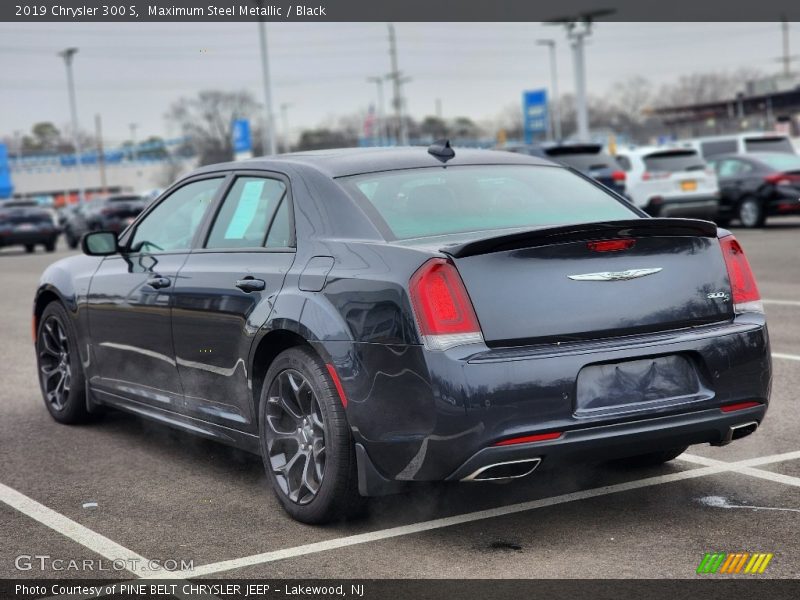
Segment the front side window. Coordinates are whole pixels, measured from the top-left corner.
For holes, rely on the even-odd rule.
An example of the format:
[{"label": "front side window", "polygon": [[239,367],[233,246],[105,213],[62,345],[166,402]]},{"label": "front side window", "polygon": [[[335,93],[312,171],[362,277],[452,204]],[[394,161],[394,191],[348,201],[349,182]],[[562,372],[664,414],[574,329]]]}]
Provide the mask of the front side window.
[{"label": "front side window", "polygon": [[416,169],[366,174],[338,179],[358,202],[368,202],[374,209],[371,213],[399,239],[498,229],[525,228],[637,218],[638,214],[603,189],[561,167],[526,165],[477,165]]},{"label": "front side window", "polygon": [[180,188],[161,201],[137,226],[129,246],[132,252],[143,252],[154,253],[190,249],[195,235],[223,180],[221,177],[192,182]]},{"label": "front side window", "polygon": [[215,220],[205,247],[210,249],[239,248],[256,248],[263,247],[267,241],[267,233],[280,206],[286,202],[286,185],[279,180],[256,177],[238,177],[226,196]]}]

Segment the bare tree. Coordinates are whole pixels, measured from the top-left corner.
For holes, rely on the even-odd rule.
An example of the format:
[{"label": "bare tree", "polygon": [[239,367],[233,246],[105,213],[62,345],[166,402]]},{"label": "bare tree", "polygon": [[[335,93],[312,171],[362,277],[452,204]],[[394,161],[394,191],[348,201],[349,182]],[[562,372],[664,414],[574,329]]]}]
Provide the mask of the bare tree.
[{"label": "bare tree", "polygon": [[196,98],[182,98],[173,103],[166,115],[167,119],[178,125],[183,135],[188,136],[198,156],[200,165],[232,160],[233,156],[232,136],[234,118],[249,118],[255,113],[259,106],[250,93],[245,91],[229,92],[214,90],[201,91]]},{"label": "bare tree", "polygon": [[660,106],[679,106],[706,103],[735,98],[737,94],[744,91],[747,82],[764,76],[760,70],[748,68],[742,68],[731,72],[717,72],[697,73],[680,77],[675,83],[664,85],[659,92],[658,97]]}]

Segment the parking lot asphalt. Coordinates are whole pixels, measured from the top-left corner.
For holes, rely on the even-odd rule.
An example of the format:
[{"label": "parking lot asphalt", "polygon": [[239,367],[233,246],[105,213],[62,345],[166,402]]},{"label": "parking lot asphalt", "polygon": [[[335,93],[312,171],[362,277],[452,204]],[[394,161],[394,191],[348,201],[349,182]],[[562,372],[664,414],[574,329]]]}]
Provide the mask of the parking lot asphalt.
[{"label": "parking lot asphalt", "polygon": [[[628,469],[613,465],[580,465],[557,471],[545,469],[513,485],[469,484],[423,486],[409,493],[373,500],[367,517],[319,528],[296,523],[286,516],[269,490],[259,458],[114,411],[88,426],[70,427],[57,424],[47,414],[38,389],[30,325],[31,302],[40,273],[50,262],[69,253],[62,245],[55,254],[0,249],[0,577],[72,578],[162,576],[152,561],[182,561],[191,567],[178,573],[179,577],[280,577],[523,578],[692,577],[705,552],[772,552],[775,556],[762,577],[800,578],[800,414],[797,395],[800,388],[800,219],[775,221],[760,231],[735,230],[751,261],[766,305],[774,356],[773,401],[764,424],[754,435],[722,448],[694,446],[681,458],[660,468]],[[86,571],[54,568],[49,559],[43,570],[16,557],[42,555],[64,560],[125,559],[131,570]],[[657,551],[658,561],[641,560]]]}]

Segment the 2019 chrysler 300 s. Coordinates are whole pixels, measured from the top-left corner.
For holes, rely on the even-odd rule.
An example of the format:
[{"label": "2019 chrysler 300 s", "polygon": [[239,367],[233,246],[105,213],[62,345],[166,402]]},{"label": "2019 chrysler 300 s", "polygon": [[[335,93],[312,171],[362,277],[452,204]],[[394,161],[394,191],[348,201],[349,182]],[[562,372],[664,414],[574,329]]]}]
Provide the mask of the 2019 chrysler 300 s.
[{"label": "2019 chrysler 300 s", "polygon": [[65,258],[46,269],[35,299],[33,320],[41,388],[50,415],[63,424],[81,422],[105,404],[260,454],[277,498],[296,520],[317,523],[349,515],[369,496],[393,492],[419,481],[479,481],[527,476],[539,463],[626,458],[641,465],[670,461],[693,443],[724,444],[753,432],[765,416],[770,393],[771,367],[767,328],[757,287],[741,246],[731,234],[706,221],[652,218],[586,177],[543,159],[503,152],[452,149],[444,141],[428,148],[334,150],[282,155],[200,168],[171,187],[120,234],[93,231],[82,238],[83,255]]}]

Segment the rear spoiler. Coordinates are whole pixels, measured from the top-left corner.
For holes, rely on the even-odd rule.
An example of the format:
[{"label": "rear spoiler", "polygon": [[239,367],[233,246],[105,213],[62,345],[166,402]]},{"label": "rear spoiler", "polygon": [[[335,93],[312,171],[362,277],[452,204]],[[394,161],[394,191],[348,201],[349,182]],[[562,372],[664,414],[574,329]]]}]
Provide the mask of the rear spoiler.
[{"label": "rear spoiler", "polygon": [[708,237],[717,237],[717,226],[712,222],[693,219],[663,218],[639,218],[641,219],[621,220],[539,228],[532,230],[502,235],[448,245],[441,248],[442,252],[454,258],[461,258],[477,255],[568,242],[636,237],[675,236]]}]

